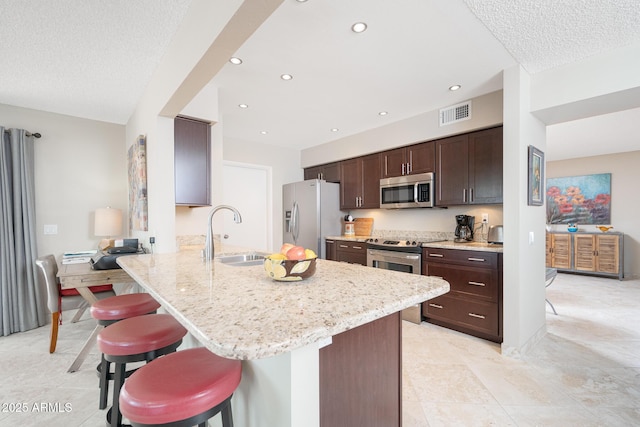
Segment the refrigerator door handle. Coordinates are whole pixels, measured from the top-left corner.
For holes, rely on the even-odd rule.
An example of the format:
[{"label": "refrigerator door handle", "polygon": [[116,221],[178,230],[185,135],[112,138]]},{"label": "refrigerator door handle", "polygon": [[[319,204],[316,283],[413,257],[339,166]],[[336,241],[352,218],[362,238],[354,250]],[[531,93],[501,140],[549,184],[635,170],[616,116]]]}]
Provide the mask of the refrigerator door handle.
[{"label": "refrigerator door handle", "polygon": [[292,235],[294,242],[294,244],[297,244],[297,240],[299,235],[299,217],[298,219],[299,213],[298,206],[297,202],[294,202],[292,213],[291,227],[292,229]]}]

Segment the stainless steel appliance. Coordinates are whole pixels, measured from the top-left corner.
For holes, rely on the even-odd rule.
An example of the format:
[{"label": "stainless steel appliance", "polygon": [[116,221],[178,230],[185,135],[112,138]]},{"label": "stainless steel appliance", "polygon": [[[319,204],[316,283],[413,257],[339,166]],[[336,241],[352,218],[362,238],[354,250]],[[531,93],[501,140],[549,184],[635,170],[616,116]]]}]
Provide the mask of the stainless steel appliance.
[{"label": "stainless steel appliance", "polygon": [[[397,271],[413,274],[421,274],[421,266],[422,244],[426,242],[440,241],[443,239],[426,239],[418,240],[371,238],[367,240],[367,265],[371,267]],[[421,321],[421,304],[417,304],[402,311],[402,319],[419,324]]]},{"label": "stainless steel appliance", "polygon": [[490,226],[487,239],[488,243],[499,244],[503,244],[504,239],[503,234],[503,226],[501,225],[493,225],[495,226]]},{"label": "stainless steel appliance", "polygon": [[283,231],[283,243],[290,243],[314,250],[321,258],[326,259],[326,251],[324,239],[327,236],[337,236],[341,234],[341,221],[343,214],[339,208],[339,184],[327,182],[323,180],[314,179],[283,185],[283,214],[284,218]]},{"label": "stainless steel appliance", "polygon": [[473,232],[475,220],[475,216],[463,215],[456,215],[456,219],[457,225],[455,231],[455,237],[454,241],[459,242],[465,242],[473,240]]},{"label": "stainless steel appliance", "polygon": [[380,208],[412,208],[433,207],[434,195],[434,173],[422,173],[424,174],[409,175],[398,177],[386,178],[380,179]]}]

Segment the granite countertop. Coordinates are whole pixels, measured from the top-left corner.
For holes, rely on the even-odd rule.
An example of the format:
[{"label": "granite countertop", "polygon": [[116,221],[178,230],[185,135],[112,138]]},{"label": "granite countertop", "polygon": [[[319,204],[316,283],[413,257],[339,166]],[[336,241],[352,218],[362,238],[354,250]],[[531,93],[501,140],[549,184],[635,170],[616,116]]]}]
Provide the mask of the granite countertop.
[{"label": "granite countertop", "polygon": [[468,250],[477,251],[493,252],[502,253],[503,251],[503,245],[499,244],[493,244],[482,242],[476,242],[460,243],[452,241],[444,241],[440,242],[435,242],[425,243],[421,246],[424,247],[446,249]]},{"label": "granite countertop", "polygon": [[[458,243],[451,240],[446,240],[435,242],[423,243],[421,247],[468,250],[503,253],[503,245],[499,244],[493,244],[475,241],[466,243]],[[326,239],[333,240],[350,241],[365,242],[369,239],[376,236],[327,236]],[[419,237],[415,238],[411,237],[410,240],[419,240]]]},{"label": "granite countertop", "polygon": [[263,358],[287,352],[327,338],[448,292],[449,283],[441,279],[318,259],[315,276],[300,282],[276,282],[266,276],[262,265],[241,267],[225,265],[218,260],[206,261],[202,259],[199,250],[186,250],[177,253],[134,255],[118,258],[118,264],[135,280],[153,296],[207,348],[220,356],[243,360]]}]

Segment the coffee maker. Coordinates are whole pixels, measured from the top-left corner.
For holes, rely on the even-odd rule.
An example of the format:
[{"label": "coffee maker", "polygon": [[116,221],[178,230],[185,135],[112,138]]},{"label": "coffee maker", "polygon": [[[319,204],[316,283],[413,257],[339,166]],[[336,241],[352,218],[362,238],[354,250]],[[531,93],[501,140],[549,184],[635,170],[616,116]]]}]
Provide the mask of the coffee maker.
[{"label": "coffee maker", "polygon": [[465,242],[473,240],[473,234],[475,218],[474,216],[464,215],[457,215],[455,216],[457,224],[455,231],[455,242]]}]

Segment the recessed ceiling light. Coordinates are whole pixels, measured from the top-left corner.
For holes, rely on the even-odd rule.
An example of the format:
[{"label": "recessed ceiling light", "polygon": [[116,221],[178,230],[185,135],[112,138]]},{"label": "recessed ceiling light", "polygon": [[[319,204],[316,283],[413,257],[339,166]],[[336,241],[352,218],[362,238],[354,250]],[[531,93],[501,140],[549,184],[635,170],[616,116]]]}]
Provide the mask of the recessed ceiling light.
[{"label": "recessed ceiling light", "polygon": [[363,22],[358,22],[354,24],[353,24],[351,28],[352,31],[356,33],[360,33],[364,32],[367,28],[367,24]]},{"label": "recessed ceiling light", "polygon": [[239,108],[245,109],[249,107],[248,106],[247,104],[239,104],[239,106],[238,104]]},{"label": "recessed ceiling light", "polygon": [[308,1],[306,0],[295,0],[298,2],[302,3]]},{"label": "recessed ceiling light", "polygon": [[235,65],[239,65],[242,64],[243,61],[239,58],[235,57],[231,57],[229,60],[229,62]]},{"label": "recessed ceiling light", "polygon": [[388,114],[388,112],[386,111],[381,111],[378,113],[380,116],[384,116]]},{"label": "recessed ceiling light", "polygon": [[294,77],[292,75],[288,74],[283,74],[280,76],[282,80],[290,80]]},{"label": "recessed ceiling light", "polygon": [[337,128],[333,128],[332,127],[331,132],[337,132],[340,130]]},{"label": "recessed ceiling light", "polygon": [[264,135],[268,134],[268,132],[263,130],[264,131],[260,131],[261,134]]},{"label": "recessed ceiling light", "polygon": [[449,89],[451,91],[456,91],[460,89],[461,87],[461,85],[452,85],[454,86],[450,86]]}]

